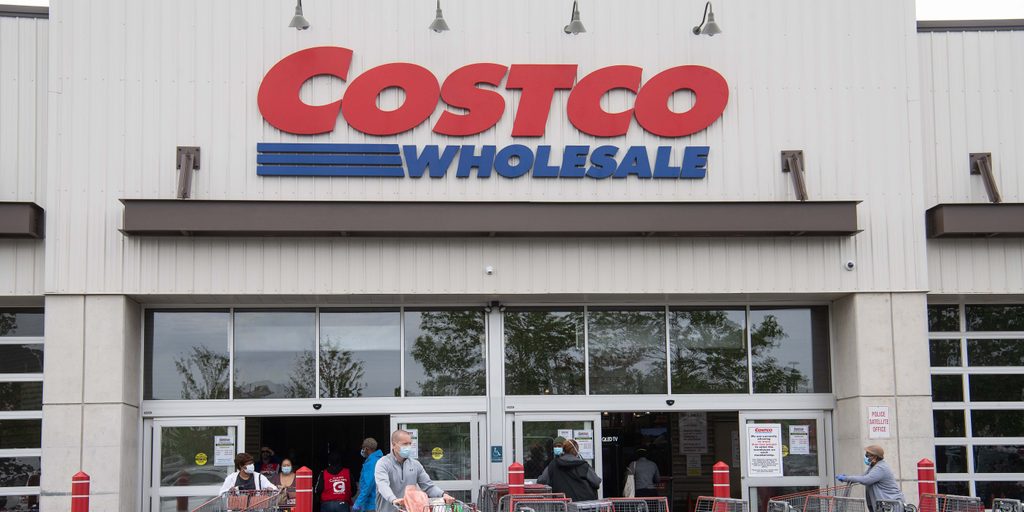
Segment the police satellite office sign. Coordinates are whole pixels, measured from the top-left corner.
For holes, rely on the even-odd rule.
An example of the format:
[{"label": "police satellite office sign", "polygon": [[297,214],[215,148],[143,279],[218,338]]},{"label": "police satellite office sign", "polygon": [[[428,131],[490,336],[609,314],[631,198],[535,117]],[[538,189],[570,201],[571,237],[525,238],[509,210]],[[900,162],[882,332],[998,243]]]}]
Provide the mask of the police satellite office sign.
[{"label": "police satellite office sign", "polygon": [[[298,96],[302,85],[313,76],[328,75],[347,81],[353,50],[340,47],[319,47],[302,50],[283,58],[268,71],[258,90],[258,106],[266,122],[283,132],[301,135],[331,133],[341,116],[350,128],[370,136],[383,137],[401,134],[426,123],[440,104],[463,110],[463,114],[444,109],[430,130],[442,136],[455,137],[474,136],[494,128],[505,113],[506,96],[482,85],[520,91],[511,133],[512,138],[543,138],[555,93],[569,90],[565,115],[576,130],[596,138],[625,136],[634,118],[643,130],[662,138],[677,138],[700,132],[720,118],[728,101],[728,84],[720,74],[706,66],[684,65],[659,71],[641,85],[642,67],[623,65],[602,67],[577,80],[576,64],[513,64],[475,63],[461,67],[441,81],[428,69],[412,63],[388,63],[370,69],[350,80],[342,99],[319,107],[305,104]],[[633,176],[640,179],[697,179],[706,177],[708,146],[658,146],[651,154],[646,146],[573,145],[557,148],[547,145],[402,145],[390,143],[349,144],[261,143],[257,147],[257,174],[264,176],[320,176],[442,178],[452,172],[459,178],[522,177],[568,179],[621,179]],[[637,94],[632,107],[622,112],[605,112],[600,103],[602,96],[619,88]],[[383,110],[376,104],[380,93],[389,88],[402,88],[406,98],[396,110]],[[688,89],[696,98],[687,112],[674,112],[667,105],[674,92]],[[681,154],[681,165],[669,165],[674,155]]]}]

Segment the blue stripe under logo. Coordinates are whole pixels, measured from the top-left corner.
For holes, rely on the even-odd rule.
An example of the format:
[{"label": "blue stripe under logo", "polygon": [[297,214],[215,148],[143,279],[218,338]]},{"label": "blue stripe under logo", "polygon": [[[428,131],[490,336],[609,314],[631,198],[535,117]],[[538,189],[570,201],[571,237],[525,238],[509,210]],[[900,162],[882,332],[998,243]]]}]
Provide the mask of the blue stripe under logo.
[{"label": "blue stripe under logo", "polygon": [[328,176],[351,177],[404,177],[405,173],[398,144],[356,144],[320,143],[257,143],[257,176]]}]

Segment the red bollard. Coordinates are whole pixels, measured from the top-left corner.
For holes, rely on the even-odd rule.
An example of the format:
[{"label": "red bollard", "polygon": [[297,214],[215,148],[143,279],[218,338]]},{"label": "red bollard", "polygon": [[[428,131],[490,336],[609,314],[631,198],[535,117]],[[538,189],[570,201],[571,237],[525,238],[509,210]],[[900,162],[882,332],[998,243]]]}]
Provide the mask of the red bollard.
[{"label": "red bollard", "polygon": [[304,466],[297,470],[295,482],[296,488],[296,500],[293,512],[312,512],[312,505],[313,501],[312,490],[312,471],[307,467]]},{"label": "red bollard", "polygon": [[935,464],[930,460],[926,458],[920,460],[917,465],[918,469],[919,504],[924,506],[924,494],[936,494],[937,490],[936,483],[936,475]]},{"label": "red bollard", "polygon": [[72,476],[71,493],[71,512],[89,512],[90,476],[81,471]]},{"label": "red bollard", "polygon": [[524,466],[517,462],[513,462],[508,469],[508,474],[509,494],[524,494],[525,492]]},{"label": "red bollard", "polygon": [[716,498],[730,498],[730,486],[729,467],[726,463],[719,461],[713,465],[713,496]]}]

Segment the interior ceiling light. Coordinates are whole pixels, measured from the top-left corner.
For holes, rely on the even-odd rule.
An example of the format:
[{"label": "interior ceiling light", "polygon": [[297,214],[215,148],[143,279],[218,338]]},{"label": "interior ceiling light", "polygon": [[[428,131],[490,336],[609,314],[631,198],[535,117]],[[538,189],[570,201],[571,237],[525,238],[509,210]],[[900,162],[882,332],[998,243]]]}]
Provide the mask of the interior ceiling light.
[{"label": "interior ceiling light", "polygon": [[701,23],[693,28],[693,33],[696,35],[704,34],[710,36],[721,33],[722,31],[715,21],[713,10],[710,1],[705,4],[704,16]]},{"label": "interior ceiling light", "polygon": [[438,33],[448,31],[449,27],[445,20],[443,16],[442,11],[440,4],[440,0],[437,0],[435,20],[430,24],[429,29],[433,31]]},{"label": "interior ceiling light", "polygon": [[578,1],[574,0],[572,14],[570,23],[564,27],[564,32],[567,34],[572,34],[574,35],[586,32],[586,30],[580,19],[580,15],[578,7]]},{"label": "interior ceiling light", "polygon": [[305,30],[310,28],[310,23],[305,19],[303,15],[302,0],[297,0],[294,16],[288,26],[292,28],[296,28],[298,30]]}]

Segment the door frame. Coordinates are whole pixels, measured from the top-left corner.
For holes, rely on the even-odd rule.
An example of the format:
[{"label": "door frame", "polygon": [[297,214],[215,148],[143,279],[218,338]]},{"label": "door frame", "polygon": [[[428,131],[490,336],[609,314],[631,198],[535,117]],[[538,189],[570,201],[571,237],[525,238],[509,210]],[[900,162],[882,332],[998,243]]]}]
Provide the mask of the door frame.
[{"label": "door frame", "polygon": [[[471,495],[471,501],[476,502],[479,488],[484,482],[483,468],[487,467],[483,463],[483,443],[481,437],[484,433],[482,426],[486,423],[481,414],[400,413],[390,415],[390,429],[393,433],[403,424],[469,423],[470,427],[471,471],[472,480],[433,480],[436,485],[446,491],[469,491]],[[390,438],[388,442],[390,447]]]},{"label": "door frame", "polygon": [[145,419],[143,429],[143,507],[148,506],[150,511],[158,512],[160,498],[171,497],[211,496],[219,494],[220,486],[203,486],[172,488],[162,488],[159,484],[160,476],[162,429],[166,427],[236,427],[235,440],[236,452],[245,447],[245,417],[231,417],[179,418],[165,418]]},{"label": "door frame", "polygon": [[[600,412],[592,412],[586,413],[575,412],[571,413],[516,413],[512,414],[513,430],[514,461],[524,464],[524,449],[523,422],[589,421],[593,424],[594,446],[594,470],[598,476],[603,478],[602,429],[602,416]],[[598,498],[603,497],[603,482],[598,491]]]},{"label": "door frame", "polygon": [[[801,411],[797,410],[775,411],[746,411],[741,410],[738,414],[741,444],[739,451],[742,499],[750,504],[749,488],[754,487],[801,486],[824,488],[833,484],[833,472],[832,415],[830,410],[819,410]],[[750,477],[747,473],[747,454],[749,443],[747,428],[747,420],[792,420],[794,419],[810,419],[817,420],[819,426],[815,440],[818,448],[818,476]]]}]

